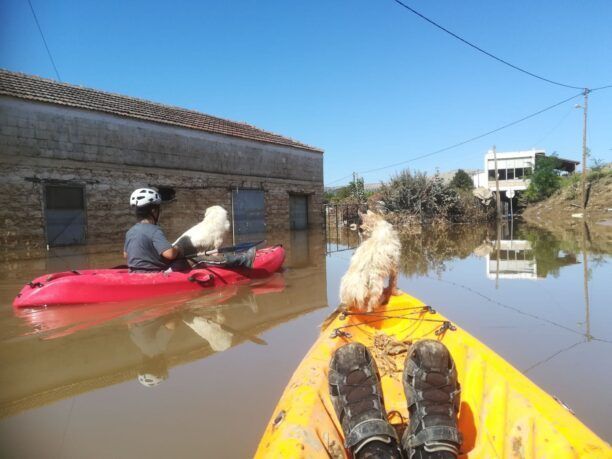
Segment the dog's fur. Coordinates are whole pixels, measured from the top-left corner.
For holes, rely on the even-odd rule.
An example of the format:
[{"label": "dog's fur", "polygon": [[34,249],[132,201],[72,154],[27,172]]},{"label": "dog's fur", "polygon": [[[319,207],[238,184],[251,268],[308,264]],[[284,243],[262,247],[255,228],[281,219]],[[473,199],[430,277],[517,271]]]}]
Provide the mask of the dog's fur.
[{"label": "dog's fur", "polygon": [[[360,230],[364,239],[351,258],[349,269],[341,280],[340,293],[340,299],[346,308],[361,311],[370,312],[380,305],[387,303],[391,295],[396,294],[397,290],[397,275],[399,267],[401,244],[397,233],[391,224],[384,220],[382,216],[368,210],[366,214],[360,214],[361,220]],[[384,285],[387,277],[389,281],[388,286]]]},{"label": "dog's fur", "polygon": [[204,219],[181,235],[173,245],[186,246],[193,246],[199,254],[211,250],[220,248],[223,243],[224,235],[229,229],[230,225],[227,212],[223,207],[216,205],[206,209]]}]

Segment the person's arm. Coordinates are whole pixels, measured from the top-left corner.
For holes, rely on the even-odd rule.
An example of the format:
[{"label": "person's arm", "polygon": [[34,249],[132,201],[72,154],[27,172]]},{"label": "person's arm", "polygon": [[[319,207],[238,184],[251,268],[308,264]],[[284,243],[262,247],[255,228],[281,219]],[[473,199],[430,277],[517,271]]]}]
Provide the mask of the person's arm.
[{"label": "person's arm", "polygon": [[123,253],[124,259],[127,259],[127,253],[124,249]]},{"label": "person's arm", "polygon": [[160,255],[166,260],[171,261],[177,259],[181,254],[180,248],[175,246],[171,245],[166,238],[162,230],[158,228],[158,230],[154,233],[152,241],[155,248]]},{"label": "person's arm", "polygon": [[168,249],[161,253],[161,256],[168,260],[174,260],[180,256],[181,252],[179,248],[175,246],[172,246],[172,247]]}]

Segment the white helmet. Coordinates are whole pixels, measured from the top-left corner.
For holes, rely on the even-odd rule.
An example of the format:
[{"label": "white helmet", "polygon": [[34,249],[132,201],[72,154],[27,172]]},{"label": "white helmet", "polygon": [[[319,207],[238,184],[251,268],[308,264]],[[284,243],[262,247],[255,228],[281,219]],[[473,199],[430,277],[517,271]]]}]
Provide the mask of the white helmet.
[{"label": "white helmet", "polygon": [[145,373],[143,374],[139,374],[137,379],[143,386],[148,387],[154,387],[158,385],[166,379],[166,378],[155,375],[150,373]]},{"label": "white helmet", "polygon": [[159,194],[156,190],[149,188],[139,188],[134,191],[131,195],[130,200],[130,207],[143,207],[149,205],[158,205],[162,202],[161,198]]}]

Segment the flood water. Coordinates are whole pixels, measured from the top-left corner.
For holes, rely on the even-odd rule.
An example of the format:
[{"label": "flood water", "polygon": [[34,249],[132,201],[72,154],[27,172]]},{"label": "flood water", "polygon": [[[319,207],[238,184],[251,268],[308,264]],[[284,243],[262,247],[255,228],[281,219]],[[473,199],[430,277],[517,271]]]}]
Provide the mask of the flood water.
[{"label": "flood water", "polygon": [[[107,267],[122,263],[121,245],[56,249],[46,258],[0,262],[0,456],[13,458],[190,457],[232,458],[251,457],[288,379],[318,335],[318,326],[337,305],[338,282],[346,269],[356,241],[354,234],[342,229],[327,236],[319,231],[267,235],[268,244],[282,243],[287,250],[286,269],[263,284],[222,289],[193,298],[108,306],[97,305],[30,310],[15,314],[10,303],[23,284],[43,273],[91,267]],[[402,274],[398,286],[432,306],[485,343],[542,387],[568,405],[583,422],[607,441],[612,440],[611,410],[612,350],[612,236],[587,228],[556,234],[518,224],[501,228],[457,226],[444,230],[429,229],[403,237]]]}]

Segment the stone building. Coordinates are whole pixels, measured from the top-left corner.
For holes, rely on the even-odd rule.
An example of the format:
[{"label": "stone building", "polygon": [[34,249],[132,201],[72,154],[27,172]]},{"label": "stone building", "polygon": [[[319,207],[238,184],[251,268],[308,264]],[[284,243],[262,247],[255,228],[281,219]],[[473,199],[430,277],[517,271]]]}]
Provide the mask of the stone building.
[{"label": "stone building", "polygon": [[50,246],[120,241],[134,219],[127,203],[133,189],[145,186],[158,188],[165,202],[161,222],[170,240],[202,218],[206,207],[219,203],[231,212],[234,237],[243,233],[322,226],[323,168],[323,151],[295,140],[256,128],[248,124],[230,121],[189,110],[62,83],[0,69],[0,240],[5,250],[16,247],[34,249]]}]

